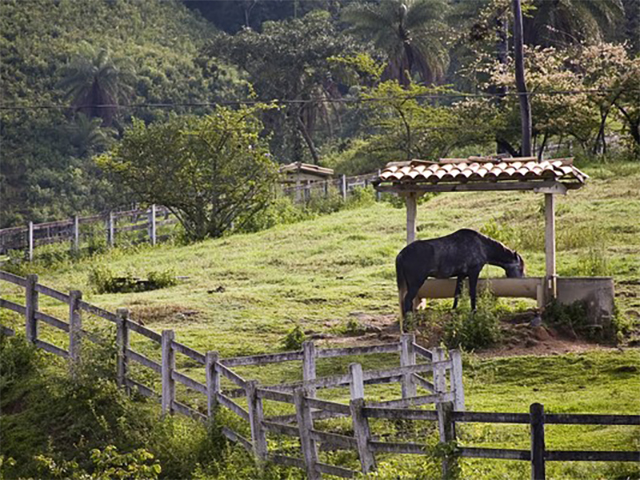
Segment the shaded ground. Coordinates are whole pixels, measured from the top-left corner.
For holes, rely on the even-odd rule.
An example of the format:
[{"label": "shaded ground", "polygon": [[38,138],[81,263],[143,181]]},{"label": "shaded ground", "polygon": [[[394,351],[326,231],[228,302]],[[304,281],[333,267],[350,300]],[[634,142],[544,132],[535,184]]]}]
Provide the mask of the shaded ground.
[{"label": "shaded ground", "polygon": [[[541,325],[538,314],[534,310],[516,314],[501,322],[502,340],[499,345],[473,352],[483,358],[529,355],[547,355],[571,353],[581,353],[592,350],[620,348],[579,338],[575,333]],[[350,332],[322,333],[312,330],[305,331],[308,337],[317,341],[321,346],[324,341],[329,346],[361,346],[385,342],[398,341],[400,334],[395,314],[369,314],[361,312],[353,312],[348,315],[360,327],[359,331]],[[418,343],[429,347],[438,346],[440,338],[437,334],[417,331]],[[324,326],[329,331],[339,328],[343,323],[336,320],[325,322]]]}]

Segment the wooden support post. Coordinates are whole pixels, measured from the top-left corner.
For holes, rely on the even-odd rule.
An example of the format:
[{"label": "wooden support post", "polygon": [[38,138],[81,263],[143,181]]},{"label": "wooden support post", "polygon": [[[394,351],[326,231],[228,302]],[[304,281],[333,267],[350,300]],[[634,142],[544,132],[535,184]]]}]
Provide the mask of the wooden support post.
[{"label": "wooden support post", "polygon": [[162,357],[162,397],[161,402],[163,415],[170,414],[173,412],[175,397],[175,382],[173,378],[173,372],[175,368],[175,352],[172,345],[175,335],[174,330],[163,330],[161,339]]},{"label": "wooden support post", "polygon": [[148,224],[149,236],[151,245],[156,246],[156,205],[152,204],[150,207],[148,220]]},{"label": "wooden support post", "polygon": [[[377,190],[376,191],[376,201],[380,201],[381,199],[381,192]],[[382,170],[378,169],[378,178],[380,177],[381,171]]]},{"label": "wooden support post", "polygon": [[82,292],[75,290],[69,292],[69,357],[72,370],[79,365],[81,358],[82,326],[82,320],[79,307],[79,303],[82,298]]},{"label": "wooden support post", "polygon": [[451,374],[451,389],[454,394],[454,409],[457,411],[465,411],[465,403],[463,379],[462,360],[462,356],[460,350],[452,350],[450,353],[450,358],[452,363]]},{"label": "wooden support post", "polygon": [[417,199],[417,195],[415,192],[411,192],[405,195],[406,209],[406,234],[407,244],[412,243],[416,238],[416,233]]},{"label": "wooden support post", "polygon": [[297,180],[296,178],[295,191],[295,201],[296,203],[300,203],[302,196],[301,194],[302,184],[299,178]]},{"label": "wooden support post", "polygon": [[329,183],[326,179],[324,182],[324,194],[325,198],[328,197],[329,193]]},{"label": "wooden support post", "polygon": [[545,470],[545,452],[544,421],[545,417],[544,410],[544,405],[535,403],[530,406],[531,445],[531,465],[532,467],[531,480],[544,480],[546,475]]},{"label": "wooden support post", "polygon": [[[454,406],[452,402],[443,402],[438,404],[437,403],[438,421],[439,439],[441,443],[448,443],[456,441],[455,424],[452,417]],[[454,469],[454,463],[458,460],[449,456],[445,456],[442,461],[442,471],[444,479],[450,478],[451,474]]]},{"label": "wooden support post", "polygon": [[109,247],[113,247],[115,243],[115,237],[114,216],[112,211],[109,211],[107,217],[106,225],[107,233],[107,244]]},{"label": "wooden support post", "polygon": [[341,190],[342,190],[343,201],[345,201],[346,203],[347,197],[347,182],[346,175],[343,174],[342,177],[342,181],[341,186],[342,186]]},{"label": "wooden support post", "polygon": [[129,348],[129,329],[127,325],[127,321],[129,316],[129,310],[125,308],[118,308],[116,312],[117,318],[117,332],[116,337],[117,359],[117,382],[120,387],[125,387],[126,385],[127,366],[128,362],[127,357],[127,351]]},{"label": "wooden support post", "polygon": [[357,443],[358,453],[361,465],[362,473],[367,474],[376,469],[376,465],[375,456],[369,444],[371,436],[368,420],[363,411],[365,404],[364,398],[355,398],[350,401],[350,406],[353,425],[354,435]]},{"label": "wooden support post", "polygon": [[[316,350],[313,341],[304,341],[302,347],[303,345],[303,381],[306,382],[314,381],[316,378]],[[314,399],[316,395],[316,389],[313,387],[308,387],[308,395]]]},{"label": "wooden support post", "polygon": [[349,364],[349,368],[351,377],[350,387],[351,399],[364,398],[364,386],[362,366],[356,363]]},{"label": "wooden support post", "polygon": [[300,437],[300,442],[305,464],[307,477],[310,480],[317,480],[321,478],[321,474],[317,467],[318,459],[317,446],[315,441],[311,437],[311,430],[313,430],[313,419],[311,414],[311,410],[305,397],[309,393],[303,388],[299,388],[294,391],[294,402],[296,410],[296,418],[298,425]]},{"label": "wooden support post", "polygon": [[[416,364],[416,355],[412,344],[415,342],[415,334],[402,334],[400,342],[401,349],[400,358],[400,363],[402,367]],[[402,380],[402,398],[416,397],[416,385],[413,380],[413,374],[404,374]]]},{"label": "wooden support post", "polygon": [[254,453],[259,462],[264,462],[267,458],[267,450],[266,433],[263,425],[264,417],[262,399],[258,397],[256,391],[258,382],[254,380],[247,382],[245,392],[246,392],[250,426]]},{"label": "wooden support post", "polygon": [[37,321],[35,315],[39,307],[39,295],[35,288],[38,281],[38,275],[31,274],[26,276],[25,301],[25,323],[26,337],[29,342],[33,343],[37,340],[38,334],[38,330]]},{"label": "wooden support post", "polygon": [[360,364],[353,363],[348,366],[351,374],[351,399],[350,404],[354,433],[358,447],[359,456],[363,473],[369,473],[376,468],[375,461],[375,457],[369,445],[371,437],[368,420],[363,414],[364,402],[364,384],[362,368]]},{"label": "wooden support post", "polygon": [[220,391],[220,376],[215,367],[217,362],[218,362],[219,356],[218,352],[210,351],[206,353],[205,361],[207,394],[207,411],[209,420],[213,420],[214,411],[217,404],[217,396]]},{"label": "wooden support post", "polygon": [[34,227],[33,222],[30,221],[28,225],[28,261],[33,261],[34,255]]},{"label": "wooden support post", "polygon": [[75,215],[73,219],[72,237],[72,251],[74,255],[78,255],[80,250],[80,241],[79,220],[79,216]]},{"label": "wooden support post", "polygon": [[547,304],[551,300],[556,298],[557,294],[556,285],[556,255],[555,232],[555,198],[553,193],[545,193],[545,251],[546,267],[545,271],[546,275],[545,280],[546,300]]},{"label": "wooden support post", "polygon": [[[434,393],[446,393],[446,370],[440,366],[436,366],[433,370],[434,389]],[[433,363],[445,361],[446,357],[444,349],[440,347],[436,347],[438,348],[433,349],[432,360]]]}]

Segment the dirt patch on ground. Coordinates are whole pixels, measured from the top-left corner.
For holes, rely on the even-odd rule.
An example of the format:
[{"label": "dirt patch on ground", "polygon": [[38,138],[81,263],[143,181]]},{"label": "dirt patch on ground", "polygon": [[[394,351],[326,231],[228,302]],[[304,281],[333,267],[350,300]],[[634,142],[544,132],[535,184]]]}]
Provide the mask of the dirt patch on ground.
[{"label": "dirt patch on ground", "polygon": [[197,321],[200,313],[199,311],[179,305],[171,304],[164,304],[160,305],[147,305],[133,306],[130,311],[130,315],[132,319],[142,324],[177,323],[191,323]]},{"label": "dirt patch on ground", "polygon": [[[503,341],[499,346],[474,352],[482,358],[527,355],[549,355],[554,354],[577,353],[597,349],[606,349],[611,347],[580,339],[573,332],[561,331],[542,325],[537,312],[533,311],[519,313],[501,323]],[[311,333],[310,337],[319,340],[326,340],[331,346],[364,346],[379,343],[399,341],[400,335],[396,314],[368,314],[361,312],[351,312],[350,317],[363,327],[360,334],[315,334]],[[438,337],[438,332],[430,332],[429,336],[423,332],[417,331],[417,342],[429,348],[436,346],[439,342]],[[334,329],[344,322],[336,321],[327,321],[324,326]]]}]

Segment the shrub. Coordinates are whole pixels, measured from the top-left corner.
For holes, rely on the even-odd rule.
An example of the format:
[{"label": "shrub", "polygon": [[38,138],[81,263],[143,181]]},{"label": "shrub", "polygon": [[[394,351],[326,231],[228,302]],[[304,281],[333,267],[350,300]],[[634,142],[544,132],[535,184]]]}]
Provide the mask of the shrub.
[{"label": "shrub", "polygon": [[[471,311],[468,294],[464,291],[461,297],[456,310],[450,310],[450,302],[441,302],[434,308],[410,316],[407,320],[407,329],[414,327],[423,327],[439,340],[443,341],[448,348],[461,348],[468,350],[486,348],[498,343],[501,338],[501,332],[499,319],[504,310],[504,306],[487,289],[478,293],[477,311]],[[433,343],[433,338],[429,341]]]},{"label": "shrub", "polygon": [[89,276],[89,284],[93,286],[97,293],[124,293],[139,292],[159,289],[175,285],[177,281],[175,277],[175,272],[171,269],[160,271],[150,271],[147,276],[147,280],[142,280],[136,277],[129,271],[123,275],[118,276],[109,268],[103,265],[98,265],[91,269]]},{"label": "shrub", "polygon": [[300,326],[301,325],[297,325],[291,329],[284,338],[282,342],[284,350],[299,350],[302,348],[302,344],[306,339],[305,333]]},{"label": "shrub", "polygon": [[90,456],[91,462],[90,473],[81,468],[76,461],[67,461],[63,460],[59,462],[50,457],[43,455],[38,455],[34,457],[39,466],[39,470],[46,478],[57,479],[75,479],[80,480],[103,479],[156,480],[161,471],[161,465],[154,460],[154,455],[146,450],[141,448],[129,453],[120,453],[115,445],[109,445],[103,449],[92,449]]}]

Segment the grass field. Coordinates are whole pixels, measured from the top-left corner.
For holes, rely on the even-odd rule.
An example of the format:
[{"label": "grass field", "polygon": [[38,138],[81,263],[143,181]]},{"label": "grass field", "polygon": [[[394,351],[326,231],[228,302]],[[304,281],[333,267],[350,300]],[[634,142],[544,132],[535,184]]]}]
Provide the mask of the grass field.
[{"label": "grass field", "polygon": [[[308,332],[336,334],[358,313],[390,317],[398,310],[393,259],[404,243],[405,211],[383,202],[253,234],[238,235],[187,246],[162,245],[108,253],[92,259],[60,265],[52,269],[37,267],[41,283],[61,290],[82,289],[85,300],[108,309],[127,307],[152,330],[174,329],[178,340],[201,351],[218,350],[223,357],[280,351],[283,337],[296,324]],[[640,352],[633,348],[604,348],[585,353],[493,358],[465,355],[465,382],[468,410],[526,412],[533,401],[543,403],[548,412],[640,413]],[[640,317],[640,164],[613,164],[585,169],[592,177],[585,188],[558,199],[557,212],[558,271],[560,275],[612,275],[616,283],[616,299],[620,312],[635,321]],[[542,196],[531,193],[488,193],[442,194],[418,206],[418,238],[435,237],[463,227],[481,229],[522,253],[530,276],[538,276],[544,273],[544,225]],[[640,433],[637,428],[554,426],[549,428],[549,449],[640,449]],[[118,274],[130,271],[144,277],[148,271],[170,269],[183,278],[175,287],[135,294],[94,294],[88,280],[92,267],[106,265]],[[460,440],[467,445],[528,448],[527,428],[475,424],[462,426]],[[568,462],[547,467],[551,478],[640,478],[640,466]],[[528,478],[528,465],[523,462],[463,461],[463,478]],[[301,377],[298,364],[285,367],[244,371],[268,383]],[[387,459],[383,472],[396,467],[406,472],[406,478],[415,478],[416,459]],[[323,375],[344,370],[351,359],[318,364]],[[43,297],[40,308],[65,319],[65,308]],[[397,358],[390,356],[364,360],[369,367],[397,364]],[[368,392],[375,397],[392,394],[391,387],[379,387]],[[18,326],[19,319],[3,311],[2,324]],[[335,336],[317,343],[321,347],[345,340]],[[488,268],[482,275],[503,276],[501,269]],[[151,357],[159,354],[156,348],[139,345]],[[2,285],[2,294],[10,297],[18,291]],[[178,366],[189,373],[192,367],[184,362]],[[340,398],[345,393],[333,392],[332,398]],[[348,341],[357,345],[357,337]]]}]

